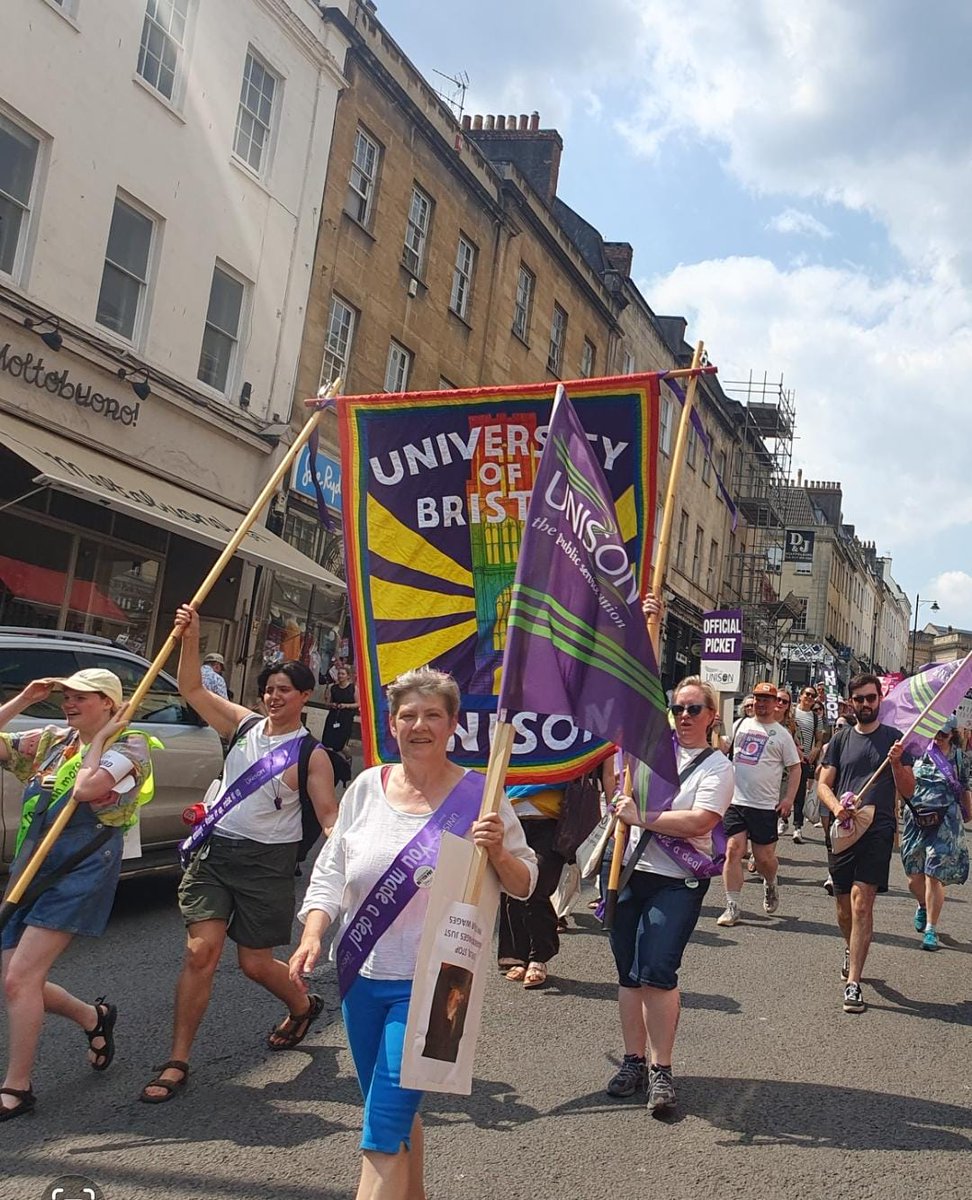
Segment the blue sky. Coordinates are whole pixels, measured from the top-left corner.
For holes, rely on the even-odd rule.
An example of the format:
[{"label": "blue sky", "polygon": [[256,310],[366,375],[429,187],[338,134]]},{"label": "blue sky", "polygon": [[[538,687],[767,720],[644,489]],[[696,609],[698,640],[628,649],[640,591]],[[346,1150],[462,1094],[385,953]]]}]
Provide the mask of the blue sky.
[{"label": "blue sky", "polygon": [[966,467],[972,442],[972,163],[972,7],[963,0],[874,0],[856,5],[837,0],[597,0],[495,0],[488,8],[467,0],[382,0],[377,15],[422,72],[468,73],[467,112],[540,112],[542,126],[558,128],[565,141],[559,193],[609,238],[634,244],[634,276],[656,312],[687,315],[690,343],[702,338],[725,379],[767,375],[793,390],[798,408],[794,463],[808,477],[843,482],[845,519],[894,561],[894,574],[906,592],[939,600],[938,621],[972,628],[972,492]]}]

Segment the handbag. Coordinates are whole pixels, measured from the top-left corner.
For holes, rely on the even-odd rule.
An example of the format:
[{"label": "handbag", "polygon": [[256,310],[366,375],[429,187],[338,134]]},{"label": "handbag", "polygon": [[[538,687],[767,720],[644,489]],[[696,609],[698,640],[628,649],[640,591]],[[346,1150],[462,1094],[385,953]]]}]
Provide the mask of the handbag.
[{"label": "handbag", "polygon": [[915,826],[924,833],[931,833],[937,830],[943,822],[946,810],[939,808],[918,808],[909,799],[902,797],[911,812]]},{"label": "handbag", "polygon": [[578,848],[598,825],[600,814],[600,796],[594,777],[589,773],[567,783],[553,841],[553,849],[569,863],[573,862]]},{"label": "handbag", "polygon": [[615,814],[608,812],[603,815],[597,825],[578,847],[575,852],[575,862],[580,870],[582,879],[591,879],[599,873],[602,861],[608,845],[613,836],[617,818]]}]

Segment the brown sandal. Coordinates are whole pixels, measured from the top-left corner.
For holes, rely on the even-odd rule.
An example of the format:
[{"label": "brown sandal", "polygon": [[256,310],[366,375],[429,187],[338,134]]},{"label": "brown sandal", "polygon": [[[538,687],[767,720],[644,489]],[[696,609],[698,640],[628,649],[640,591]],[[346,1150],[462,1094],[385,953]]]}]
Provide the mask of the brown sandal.
[{"label": "brown sandal", "polygon": [[[324,1007],[324,1001],[320,995],[308,994],[309,1010],[300,1014],[290,1013],[280,1025],[273,1028],[268,1035],[267,1046],[272,1052],[293,1049],[303,1041],[309,1031],[312,1024],[320,1015]],[[273,1038],[281,1039],[274,1043]],[[290,1028],[285,1028],[289,1022]]]},{"label": "brown sandal", "polygon": [[541,987],[545,985],[547,981],[547,967],[545,963],[534,962],[530,962],[525,972],[523,983],[525,989],[533,989]]},{"label": "brown sandal", "polygon": [[[176,1094],[186,1086],[190,1070],[188,1062],[180,1060],[170,1060],[157,1069],[157,1077],[150,1081],[142,1090],[139,1096],[139,1101],[150,1104],[161,1104],[173,1099]],[[175,1081],[161,1079],[162,1072],[172,1069],[182,1071],[182,1079]],[[149,1088],[157,1088],[164,1089],[165,1094],[160,1096],[153,1096],[148,1094]]]},{"label": "brown sandal", "polygon": [[523,982],[526,974],[526,967],[521,963],[510,968],[505,974],[506,979],[513,982]]}]

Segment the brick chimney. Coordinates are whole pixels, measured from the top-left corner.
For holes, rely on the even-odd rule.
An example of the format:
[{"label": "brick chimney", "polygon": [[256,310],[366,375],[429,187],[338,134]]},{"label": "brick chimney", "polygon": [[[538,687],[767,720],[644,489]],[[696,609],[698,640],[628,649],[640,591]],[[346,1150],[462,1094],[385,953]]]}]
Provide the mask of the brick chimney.
[{"label": "brick chimney", "polygon": [[535,112],[529,118],[523,113],[518,118],[514,115],[473,115],[469,126],[463,121],[464,132],[489,161],[495,162],[510,162],[523,174],[549,207],[556,195],[563,144],[562,138],[555,129],[540,129],[539,113]]},{"label": "brick chimney", "polygon": [[603,251],[611,269],[626,277],[630,277],[633,259],[633,246],[626,242],[603,242]]}]

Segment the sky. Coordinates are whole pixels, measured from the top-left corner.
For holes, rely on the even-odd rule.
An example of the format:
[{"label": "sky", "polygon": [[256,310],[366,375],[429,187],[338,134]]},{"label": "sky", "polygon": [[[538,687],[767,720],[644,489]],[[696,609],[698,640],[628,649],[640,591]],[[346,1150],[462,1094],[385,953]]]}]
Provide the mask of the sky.
[{"label": "sky", "polygon": [[843,484],[844,520],[893,560],[893,574],[907,594],[939,602],[937,615],[922,601],[919,620],[972,628],[972,491],[966,466],[972,445],[972,47],[972,6],[964,0],[857,0],[519,0],[449,0],[379,0],[378,17],[423,74],[447,92],[453,87],[433,72],[468,76],[467,113],[540,113],[542,127],[558,129],[565,143],[558,194],[610,239],[634,245],[633,276],[655,313],[688,317],[687,341],[703,340],[724,381],[767,376],[792,391],[798,413],[792,472]]}]

